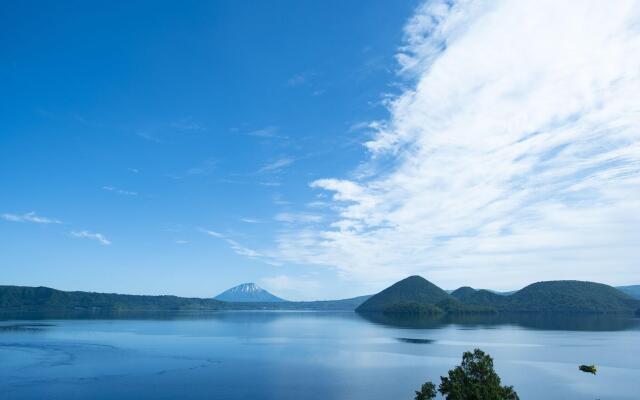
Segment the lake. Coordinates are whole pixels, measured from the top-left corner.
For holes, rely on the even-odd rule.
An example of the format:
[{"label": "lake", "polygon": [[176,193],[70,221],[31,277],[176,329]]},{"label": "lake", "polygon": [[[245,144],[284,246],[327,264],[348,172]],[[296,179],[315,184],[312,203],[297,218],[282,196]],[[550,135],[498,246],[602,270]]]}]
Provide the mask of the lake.
[{"label": "lake", "polygon": [[[210,313],[148,314],[108,316],[4,316],[0,321],[0,399],[323,399],[380,399],[389,400],[412,399],[414,391],[426,380],[439,381],[439,377],[459,363],[463,352],[478,347],[493,356],[496,369],[505,384],[513,385],[522,399],[638,399],[640,395],[640,320],[631,318],[530,316],[426,319],[396,319],[378,316],[363,317],[351,312],[214,312]],[[599,373],[595,376],[578,371],[578,364],[597,364]]]}]

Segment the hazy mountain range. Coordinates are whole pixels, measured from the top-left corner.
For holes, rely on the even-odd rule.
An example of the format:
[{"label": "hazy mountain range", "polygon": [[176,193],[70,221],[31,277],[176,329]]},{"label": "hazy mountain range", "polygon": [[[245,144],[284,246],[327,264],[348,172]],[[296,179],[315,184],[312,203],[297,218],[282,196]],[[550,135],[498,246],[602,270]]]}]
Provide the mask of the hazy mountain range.
[{"label": "hazy mountain range", "polygon": [[209,299],[171,296],[151,296],[99,293],[75,291],[71,292],[42,287],[0,286],[0,311],[8,312],[59,311],[164,311],[206,310],[316,310],[374,312],[436,314],[440,313],[457,314],[518,312],[573,313],[633,313],[640,309],[640,301],[630,295],[639,296],[640,285],[622,287],[618,289],[600,283],[573,281],[555,281],[535,283],[513,293],[498,293],[487,290],[464,287],[448,292],[419,276],[412,276],[396,283],[376,295],[337,300],[317,301],[288,301],[274,295],[252,283],[241,284]]},{"label": "hazy mountain range", "polygon": [[640,285],[631,285],[629,286],[623,286],[615,287],[619,290],[637,299],[640,299]]}]

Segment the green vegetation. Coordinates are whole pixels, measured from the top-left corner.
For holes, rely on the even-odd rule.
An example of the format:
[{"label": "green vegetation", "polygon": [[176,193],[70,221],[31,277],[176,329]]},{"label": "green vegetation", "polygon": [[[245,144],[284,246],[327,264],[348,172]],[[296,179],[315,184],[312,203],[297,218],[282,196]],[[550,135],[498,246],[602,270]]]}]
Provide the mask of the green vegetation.
[{"label": "green vegetation", "polygon": [[484,289],[476,290],[470,287],[461,287],[450,294],[464,304],[488,307],[495,309],[501,309],[503,304],[505,304],[505,299],[510,295],[501,295]]},{"label": "green vegetation", "polygon": [[340,300],[296,302],[255,302],[232,303],[212,299],[113,294],[86,292],[67,292],[44,287],[0,286],[0,311],[6,312],[89,311],[186,311],[213,310],[297,310],[356,311],[364,313],[378,313],[390,315],[423,316],[445,316],[508,313],[573,314],[634,314],[640,317],[640,301],[610,286],[593,282],[565,281],[537,282],[509,295],[501,295],[485,290],[478,290],[468,287],[459,288],[450,294],[420,276],[411,276],[372,296],[364,296]]},{"label": "green vegetation", "polygon": [[230,303],[212,299],[192,298],[185,298],[174,296],[154,296],[111,294],[75,291],[69,292],[43,287],[0,286],[0,312],[32,312],[75,311],[108,312],[117,311],[199,311],[222,310],[323,310],[330,311],[345,310],[352,311],[370,296],[364,296],[342,300],[302,302]]},{"label": "green vegetation", "polygon": [[597,369],[595,365],[580,365],[579,368],[579,370],[595,375],[597,371]]},{"label": "green vegetation", "polygon": [[453,298],[448,293],[420,276],[412,276],[398,282],[370,298],[359,306],[356,310],[360,312],[388,312],[388,308],[392,309],[398,307],[402,309],[402,304],[408,303],[409,304],[434,305],[443,300]]},{"label": "green vegetation", "polygon": [[511,296],[506,296],[509,300],[509,308],[516,311],[535,312],[587,313],[631,313],[640,307],[640,302],[610,286],[592,282],[570,281],[552,281],[535,283],[524,288]]},{"label": "green vegetation", "polygon": [[551,281],[534,283],[510,295],[498,295],[485,290],[475,290],[471,288],[459,288],[451,294],[465,304],[492,307],[502,312],[553,313],[580,314],[631,314],[640,308],[640,301],[629,296],[610,286],[598,283],[578,281]]},{"label": "green vegetation", "polygon": [[437,393],[436,390],[436,385],[431,382],[426,382],[421,386],[421,390],[415,392],[415,400],[426,400],[435,399]]},{"label": "green vegetation", "polygon": [[452,315],[459,315],[482,314],[496,314],[497,310],[492,306],[488,305],[465,304],[452,297],[444,300],[440,301],[436,306],[441,309],[447,314]]},{"label": "green vegetation", "polygon": [[[441,383],[437,389],[446,400],[518,400],[519,398],[512,386],[501,386],[501,379],[494,370],[492,358],[479,349],[476,349],[472,352],[464,352],[461,365],[449,371],[447,377],[441,377]],[[416,391],[415,400],[424,400],[435,399],[436,394],[435,385],[431,382],[427,382],[421,386],[421,391]]]},{"label": "green vegetation", "polygon": [[183,298],[172,296],[147,296],[81,292],[67,292],[44,287],[34,287],[0,286],[0,310],[5,311],[45,311],[68,310],[115,311],[200,310],[215,310],[224,308],[224,303],[212,299]]},{"label": "green vegetation", "polygon": [[509,295],[499,294],[486,290],[477,290],[470,287],[462,287],[449,294],[420,276],[411,276],[393,285],[370,298],[359,306],[356,311],[364,313],[379,312],[387,314],[426,315],[462,315],[506,313],[544,313],[567,314],[633,314],[640,315],[640,301],[610,286],[598,283],[577,281],[552,281],[535,283]]}]

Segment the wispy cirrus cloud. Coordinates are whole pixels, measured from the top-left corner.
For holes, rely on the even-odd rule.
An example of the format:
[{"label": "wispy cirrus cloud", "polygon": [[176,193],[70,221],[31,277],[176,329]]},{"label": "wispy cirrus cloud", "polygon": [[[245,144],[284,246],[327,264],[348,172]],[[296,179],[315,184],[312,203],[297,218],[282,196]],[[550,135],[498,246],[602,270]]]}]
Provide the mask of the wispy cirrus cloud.
[{"label": "wispy cirrus cloud", "polygon": [[321,215],[306,213],[298,213],[284,212],[276,215],[274,219],[279,222],[294,223],[316,223],[321,222],[323,218]]},{"label": "wispy cirrus cloud", "polygon": [[188,169],[185,174],[189,176],[199,175],[203,175],[208,174],[214,171],[218,164],[218,161],[215,159],[210,158],[210,159],[205,160],[198,165],[195,166]]},{"label": "wispy cirrus cloud", "polygon": [[279,127],[275,126],[269,126],[267,127],[253,130],[246,133],[246,135],[259,138],[268,139],[274,138],[279,139],[287,139],[288,137],[279,133]]},{"label": "wispy cirrus cloud", "polygon": [[103,234],[90,232],[90,231],[83,230],[81,231],[72,231],[70,232],[71,236],[78,238],[84,238],[97,241],[102,245],[110,245],[111,243]]},{"label": "wispy cirrus cloud", "polygon": [[314,72],[310,71],[304,71],[306,72],[301,72],[294,75],[290,77],[287,81],[287,85],[291,87],[310,86],[312,80],[318,75]]},{"label": "wispy cirrus cloud", "polygon": [[131,196],[137,196],[138,194],[137,192],[126,190],[121,189],[111,186],[103,186],[102,189],[106,191],[112,192],[117,194]]},{"label": "wispy cirrus cloud", "polygon": [[13,222],[27,222],[43,224],[60,224],[63,222],[56,219],[40,216],[39,216],[34,212],[30,212],[28,213],[19,215],[15,214],[5,213],[1,215],[2,219]]},{"label": "wispy cirrus cloud", "polygon": [[409,79],[409,88],[388,102],[390,118],[375,125],[375,135],[364,144],[370,156],[356,179],[326,178],[311,183],[312,188],[332,192],[335,214],[324,228],[302,226],[280,234],[274,256],[288,262],[320,265],[338,269],[343,276],[369,282],[389,282],[412,273],[421,273],[448,287],[466,283],[513,288],[535,280],[568,278],[626,282],[636,279],[640,255],[636,242],[640,232],[640,8],[634,1],[602,2],[562,2],[544,1],[430,1],[419,7],[405,28],[405,43],[397,56],[401,74]]},{"label": "wispy cirrus cloud", "polygon": [[198,230],[206,235],[218,238],[223,238],[224,236],[224,235],[216,231],[206,229],[202,228],[199,228]]},{"label": "wispy cirrus cloud", "polygon": [[241,244],[235,240],[230,238],[226,235],[225,235],[216,231],[200,228],[198,230],[206,235],[220,239],[227,243],[227,244],[236,254],[247,257],[252,258],[262,257],[264,255],[260,252],[252,249]]},{"label": "wispy cirrus cloud", "polygon": [[294,163],[296,159],[288,157],[283,157],[264,165],[259,171],[261,173],[273,173],[278,172]]}]

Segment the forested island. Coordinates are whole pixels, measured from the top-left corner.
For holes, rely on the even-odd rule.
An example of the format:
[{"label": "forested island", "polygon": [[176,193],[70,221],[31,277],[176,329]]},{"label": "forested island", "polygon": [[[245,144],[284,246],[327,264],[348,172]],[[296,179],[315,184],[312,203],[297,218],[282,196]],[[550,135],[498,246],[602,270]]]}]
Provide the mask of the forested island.
[{"label": "forested island", "polygon": [[419,314],[469,314],[514,313],[552,313],[575,314],[640,314],[640,301],[613,287],[599,283],[578,281],[554,281],[534,283],[512,294],[506,295],[497,294],[487,290],[478,290],[468,287],[463,287],[449,293],[423,278],[419,276],[411,276],[395,284],[373,296],[355,310],[362,313]]}]

